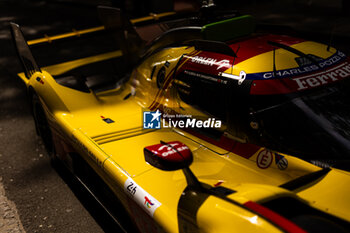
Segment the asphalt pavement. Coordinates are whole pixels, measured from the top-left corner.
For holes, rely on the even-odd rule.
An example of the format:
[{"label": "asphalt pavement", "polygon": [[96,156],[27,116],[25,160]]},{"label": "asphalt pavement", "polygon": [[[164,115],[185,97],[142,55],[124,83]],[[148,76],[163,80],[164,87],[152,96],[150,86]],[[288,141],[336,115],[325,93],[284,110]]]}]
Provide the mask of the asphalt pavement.
[{"label": "asphalt pavement", "polygon": [[[73,181],[71,177],[61,170],[57,171],[51,165],[41,141],[36,135],[32,118],[27,102],[24,84],[16,77],[16,73],[21,72],[21,67],[17,60],[16,54],[10,38],[9,23],[11,21],[20,24],[27,39],[31,39],[41,37],[45,34],[52,35],[76,28],[85,28],[98,25],[95,7],[88,5],[78,5],[56,2],[34,1],[0,1],[0,8],[0,182],[4,188],[7,199],[0,198],[0,208],[6,208],[7,212],[0,211],[0,218],[7,219],[11,216],[12,222],[4,221],[0,225],[0,232],[22,232],[21,228],[26,232],[88,232],[95,233],[107,231],[111,231],[111,227],[104,220],[105,216],[90,196]],[[79,56],[85,56],[85,50],[95,50],[77,46],[71,51],[62,44],[58,44],[59,49],[55,46],[49,46],[42,48],[34,48],[33,52],[40,65],[54,64],[60,56],[62,61]],[[18,214],[23,229],[12,223]]]},{"label": "asphalt pavement", "polygon": [[[0,222],[0,232],[105,232],[112,232],[113,226],[88,194],[76,184],[69,175],[60,169],[54,169],[51,165],[41,141],[36,135],[32,118],[27,102],[24,84],[16,77],[16,73],[21,72],[21,67],[17,60],[15,50],[10,39],[9,22],[13,21],[20,24],[27,39],[39,38],[46,34],[52,35],[69,31],[73,28],[82,29],[100,25],[93,5],[99,1],[88,1],[94,4],[87,4],[82,1],[25,1],[3,0],[0,3],[0,192],[0,207],[10,211],[14,222]],[[244,13],[255,15],[258,23],[278,27],[268,27],[274,32],[280,33],[284,30],[304,37],[323,42],[328,43],[349,53],[350,49],[348,42],[350,38],[350,21],[349,16],[337,7],[330,7],[306,5],[301,4],[296,1],[245,1],[237,1],[231,5]],[[98,37],[91,37],[89,45],[83,44],[81,40],[56,42],[51,45],[33,46],[33,52],[38,61],[39,65],[43,66],[90,55],[109,49],[108,44],[98,42]],[[1,218],[5,219],[5,213],[0,210]],[[281,5],[284,2],[290,5]],[[280,28],[281,25],[289,27]]]}]

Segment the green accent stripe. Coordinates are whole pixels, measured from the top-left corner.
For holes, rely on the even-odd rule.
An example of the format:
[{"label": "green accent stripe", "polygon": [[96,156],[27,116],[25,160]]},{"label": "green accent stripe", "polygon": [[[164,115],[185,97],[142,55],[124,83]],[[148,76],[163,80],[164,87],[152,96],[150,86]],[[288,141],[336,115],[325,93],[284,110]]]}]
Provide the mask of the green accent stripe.
[{"label": "green accent stripe", "polygon": [[255,22],[254,18],[250,15],[246,15],[237,17],[221,21],[208,24],[203,26],[201,31],[203,38],[207,40],[222,41],[226,41],[231,40],[235,38],[244,36],[252,34],[255,30]]}]

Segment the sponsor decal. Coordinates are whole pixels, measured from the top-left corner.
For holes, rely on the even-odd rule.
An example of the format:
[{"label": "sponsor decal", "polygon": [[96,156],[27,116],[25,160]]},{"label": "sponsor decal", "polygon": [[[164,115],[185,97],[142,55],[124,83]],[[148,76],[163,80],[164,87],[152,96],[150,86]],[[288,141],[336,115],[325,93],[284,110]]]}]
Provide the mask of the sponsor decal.
[{"label": "sponsor decal", "polygon": [[215,82],[224,83],[222,84],[227,84],[227,81],[225,80],[220,79],[210,75],[198,73],[196,72],[185,70],[184,73],[192,76],[197,77],[208,80]]},{"label": "sponsor decal", "polygon": [[333,83],[341,80],[350,77],[350,65],[348,62],[344,62],[322,72],[313,73],[308,75],[293,78],[281,79],[257,80],[253,81],[250,92],[251,94],[260,95],[283,94],[311,89],[317,87]]},{"label": "sponsor decal", "polygon": [[151,158],[146,158],[146,162],[147,161],[151,160],[149,159],[154,159],[158,161],[159,157],[162,161],[181,162],[186,159],[191,160],[191,155],[192,153],[188,146],[178,141],[173,141],[171,142],[167,142],[165,145],[164,143],[158,144],[153,145],[145,147],[145,153],[152,154]]},{"label": "sponsor decal", "polygon": [[161,203],[158,201],[138,185],[133,179],[129,178],[125,181],[124,186],[124,190],[138,205],[142,207],[144,211],[146,211],[152,218],[153,216],[155,211],[160,205],[161,207]]},{"label": "sponsor decal", "polygon": [[304,75],[308,73],[315,72],[321,69],[327,68],[331,66],[335,65],[346,58],[346,55],[340,51],[337,51],[335,54],[328,58],[320,61],[316,64],[312,64],[295,68],[288,69],[282,70],[277,70],[276,72],[276,76],[274,76],[274,72],[273,71],[260,73],[248,74],[246,79],[253,80],[275,79],[276,78],[286,78],[288,77]]},{"label": "sponsor decal", "polygon": [[105,118],[104,116],[101,116],[102,120],[107,123],[110,124],[110,123],[114,123],[114,121],[113,120],[109,118]]},{"label": "sponsor decal", "polygon": [[150,199],[146,196],[143,198],[145,199],[144,206],[145,204],[147,208],[151,208],[154,204],[155,203],[152,203]]},{"label": "sponsor decal", "polygon": [[275,162],[277,166],[280,170],[285,170],[288,166],[288,162],[286,158],[284,156],[277,153],[275,153]]},{"label": "sponsor decal", "polygon": [[343,63],[343,64],[323,72],[292,79],[297,83],[298,89],[296,90],[303,90],[334,82],[350,76],[350,64],[346,63]]},{"label": "sponsor decal", "polygon": [[217,59],[208,57],[195,56],[191,58],[191,62],[203,65],[212,66],[214,65],[218,67],[216,69],[218,70],[222,68],[226,68],[227,69],[231,67],[230,61],[227,59],[223,59],[219,61]]},{"label": "sponsor decal", "polygon": [[[189,148],[184,144],[180,145],[180,143],[178,142],[173,142],[175,143],[171,143],[160,146],[157,151],[162,157],[166,157],[172,154],[175,154],[182,151],[189,150]],[[176,150],[172,149],[175,148]],[[164,151],[165,149],[165,152],[161,152]]]},{"label": "sponsor decal", "polygon": [[143,112],[143,128],[146,129],[160,129],[161,127],[161,114],[159,110],[153,112],[147,111]]},{"label": "sponsor decal", "polygon": [[130,181],[126,188],[126,189],[130,195],[131,194],[133,197],[136,193],[137,187],[134,182],[132,182]]},{"label": "sponsor decal", "polygon": [[225,59],[223,60],[221,60],[216,63],[217,67],[218,65],[217,70],[218,70],[224,67],[224,68],[228,68],[227,69],[231,67],[229,60]]},{"label": "sponsor decal", "polygon": [[[312,65],[308,66],[299,68],[296,68],[285,70],[276,71],[276,78],[283,78],[298,75],[303,74],[309,72],[316,71],[320,68],[316,65]],[[264,79],[269,79],[274,77],[274,73],[272,72],[262,73]]]},{"label": "sponsor decal", "polygon": [[79,140],[78,140],[74,134],[71,134],[72,139],[73,143],[77,145],[92,159],[97,165],[103,169],[103,165],[104,161],[101,161],[88,147]]},{"label": "sponsor decal", "polygon": [[260,151],[257,157],[256,162],[258,167],[262,169],[266,169],[267,168],[271,165],[273,158],[273,156],[271,152],[267,150],[263,149],[265,150]]}]

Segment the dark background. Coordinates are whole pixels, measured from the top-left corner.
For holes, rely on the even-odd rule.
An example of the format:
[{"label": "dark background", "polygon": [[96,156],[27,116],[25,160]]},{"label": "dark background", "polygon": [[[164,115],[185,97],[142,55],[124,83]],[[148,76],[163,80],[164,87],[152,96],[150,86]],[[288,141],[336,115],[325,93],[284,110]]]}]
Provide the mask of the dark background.
[{"label": "dark background", "polygon": [[[52,168],[44,150],[41,140],[35,134],[34,125],[27,102],[24,84],[16,77],[16,73],[21,72],[21,67],[17,60],[15,50],[11,41],[9,27],[9,22],[15,22],[20,25],[27,40],[42,37],[46,35],[53,35],[70,31],[74,28],[78,30],[100,25],[96,12],[96,5],[121,6],[132,18],[142,16],[151,12],[160,12],[164,10],[170,10],[174,6],[164,1],[124,1],[62,0],[32,1],[0,0],[0,7],[0,180],[4,185],[7,197],[16,204],[23,226],[27,232],[96,232],[111,231],[113,226],[103,212],[87,193],[73,181],[70,176]],[[216,1],[219,7],[229,8],[253,15],[262,29],[281,34],[291,34],[331,45],[349,54],[350,24],[349,1],[305,0],[267,0],[223,1]],[[96,54],[109,50],[113,45],[100,34],[86,37],[60,41],[32,47],[33,53],[40,66],[48,65]],[[176,10],[187,10],[198,7],[197,3],[190,4],[186,1],[177,1],[175,6]]]}]

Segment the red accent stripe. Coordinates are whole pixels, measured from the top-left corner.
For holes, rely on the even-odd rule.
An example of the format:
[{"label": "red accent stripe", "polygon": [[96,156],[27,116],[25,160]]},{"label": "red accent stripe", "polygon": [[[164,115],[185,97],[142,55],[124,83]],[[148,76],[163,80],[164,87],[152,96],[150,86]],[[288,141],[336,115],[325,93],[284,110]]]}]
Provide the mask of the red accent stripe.
[{"label": "red accent stripe", "polygon": [[290,233],[307,233],[307,232],[292,222],[275,212],[263,206],[251,201],[248,201],[243,205],[250,209],[254,211],[272,222],[280,227],[284,230]]}]

